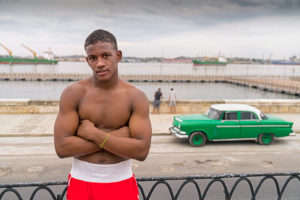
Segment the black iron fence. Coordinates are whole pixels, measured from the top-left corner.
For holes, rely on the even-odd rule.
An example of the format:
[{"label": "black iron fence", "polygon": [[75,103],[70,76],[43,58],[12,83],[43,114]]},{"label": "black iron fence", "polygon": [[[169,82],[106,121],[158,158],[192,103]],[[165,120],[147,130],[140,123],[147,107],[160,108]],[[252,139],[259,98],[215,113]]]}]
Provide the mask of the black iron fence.
[{"label": "black iron fence", "polygon": [[[168,199],[174,200],[185,199],[197,199],[201,200],[212,199],[223,199],[227,200],[236,199],[249,199],[253,200],[260,199],[275,199],[279,200],[286,199],[299,199],[300,195],[300,172],[286,172],[282,173],[267,173],[243,174],[208,175],[172,177],[149,177],[137,178],[140,195],[140,199],[144,200],[161,199],[163,200]],[[66,199],[67,182],[48,182],[46,183],[30,183],[8,184],[0,184],[0,200],[10,200],[12,199],[23,200],[27,199],[32,200],[61,200]]]}]

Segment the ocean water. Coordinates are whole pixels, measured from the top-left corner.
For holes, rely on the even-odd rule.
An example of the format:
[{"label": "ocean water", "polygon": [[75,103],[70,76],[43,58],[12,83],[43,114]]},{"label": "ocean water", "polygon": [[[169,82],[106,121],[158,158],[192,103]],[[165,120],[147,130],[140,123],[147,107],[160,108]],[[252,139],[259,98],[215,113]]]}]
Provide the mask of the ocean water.
[{"label": "ocean water", "polygon": [[[273,76],[300,76],[300,66],[268,65],[238,65],[216,66],[205,66],[195,67],[190,64],[156,63],[119,63],[119,74],[172,74],[176,75],[183,74],[214,75],[245,75],[260,76],[264,75]],[[153,99],[153,95],[157,88],[161,88],[166,99],[169,90],[171,87],[175,89],[178,99],[185,100],[199,100],[197,99],[208,100],[235,99],[296,99],[296,96],[278,93],[262,91],[257,89],[222,83],[174,83],[132,82],[132,84],[143,91],[151,101]],[[23,98],[39,100],[58,100],[63,89],[74,82],[64,81],[44,81],[40,82],[36,81],[0,81],[0,99],[14,99]],[[15,72],[40,73],[92,73],[86,62],[61,62],[57,65],[0,65],[0,72],[12,73]]]},{"label": "ocean water", "polygon": [[[174,88],[178,99],[181,100],[211,100],[234,99],[296,99],[296,96],[259,90],[252,88],[244,87],[230,84],[218,83],[178,83],[138,82],[131,82],[131,84],[137,87],[145,93],[149,100],[153,99],[154,92],[160,87],[166,100],[170,88]],[[65,87],[75,82],[63,81],[41,81],[43,82],[35,81],[0,81],[0,99],[15,99],[22,98],[38,100],[58,100]]]}]

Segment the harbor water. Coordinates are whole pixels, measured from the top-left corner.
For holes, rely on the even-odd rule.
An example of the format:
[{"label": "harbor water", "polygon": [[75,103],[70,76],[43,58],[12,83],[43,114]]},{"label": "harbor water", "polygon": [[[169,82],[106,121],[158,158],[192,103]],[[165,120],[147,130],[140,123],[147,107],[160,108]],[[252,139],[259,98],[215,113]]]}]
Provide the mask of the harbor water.
[{"label": "harbor water", "polygon": [[[230,75],[265,76],[300,76],[300,66],[294,65],[253,65],[248,64],[220,66],[203,66],[195,67],[189,63],[182,64],[174,63],[119,63],[119,74],[160,74],[189,75],[193,74],[198,75]],[[271,92],[235,85],[223,83],[184,83],[138,82],[130,83],[143,91],[151,101],[153,99],[153,95],[157,88],[161,88],[166,100],[169,89],[174,87],[178,99],[183,100],[200,100],[243,99],[295,99],[300,97],[292,95]],[[23,98],[37,100],[58,100],[63,89],[74,82],[69,81],[0,81],[0,99],[14,99]],[[11,73],[91,73],[91,70],[85,62],[60,62],[56,65],[0,65],[0,72]]]}]

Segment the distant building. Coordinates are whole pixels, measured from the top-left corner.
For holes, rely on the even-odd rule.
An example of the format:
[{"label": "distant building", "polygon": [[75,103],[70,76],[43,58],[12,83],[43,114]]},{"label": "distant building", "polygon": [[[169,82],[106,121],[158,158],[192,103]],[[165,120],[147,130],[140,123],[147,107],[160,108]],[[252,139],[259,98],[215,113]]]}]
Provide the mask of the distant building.
[{"label": "distant building", "polygon": [[167,63],[191,63],[192,61],[192,59],[184,59],[170,58],[164,58],[163,57],[162,62]]}]

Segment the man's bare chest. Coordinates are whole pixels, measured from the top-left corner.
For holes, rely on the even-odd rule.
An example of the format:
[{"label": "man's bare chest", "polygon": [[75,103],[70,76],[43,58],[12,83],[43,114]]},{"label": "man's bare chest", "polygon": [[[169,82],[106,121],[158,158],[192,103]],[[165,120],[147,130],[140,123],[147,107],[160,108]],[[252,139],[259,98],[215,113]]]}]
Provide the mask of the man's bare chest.
[{"label": "man's bare chest", "polygon": [[91,92],[84,95],[81,99],[78,106],[78,111],[80,120],[87,119],[93,122],[98,128],[113,129],[118,128],[122,126],[127,125],[130,118],[131,110],[131,102],[126,93],[122,92],[110,94],[100,94],[93,92]]}]

